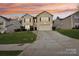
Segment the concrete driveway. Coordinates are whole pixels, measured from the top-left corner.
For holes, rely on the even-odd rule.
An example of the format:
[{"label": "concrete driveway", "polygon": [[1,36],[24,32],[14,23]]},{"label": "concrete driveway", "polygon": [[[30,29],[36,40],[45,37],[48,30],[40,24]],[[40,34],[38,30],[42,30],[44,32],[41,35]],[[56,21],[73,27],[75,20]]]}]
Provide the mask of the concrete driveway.
[{"label": "concrete driveway", "polygon": [[37,35],[37,40],[33,43],[28,46],[30,47],[26,47],[22,53],[19,55],[28,56],[52,56],[56,55],[54,56],[65,55],[79,55],[79,40],[67,37],[67,36],[62,35],[59,33],[55,31],[39,31],[34,33],[38,34]]}]

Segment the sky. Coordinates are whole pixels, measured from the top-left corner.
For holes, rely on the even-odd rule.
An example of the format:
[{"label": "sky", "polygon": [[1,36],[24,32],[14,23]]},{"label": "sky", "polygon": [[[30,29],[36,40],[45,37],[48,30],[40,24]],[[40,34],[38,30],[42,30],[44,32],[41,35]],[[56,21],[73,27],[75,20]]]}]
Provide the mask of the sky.
[{"label": "sky", "polygon": [[46,11],[57,16],[57,15],[62,16],[60,15],[64,16],[68,16],[66,15],[71,14],[78,10],[78,4],[76,3],[0,3],[0,15],[9,16],[22,16],[24,14],[28,14],[35,15],[40,13],[44,11]]}]

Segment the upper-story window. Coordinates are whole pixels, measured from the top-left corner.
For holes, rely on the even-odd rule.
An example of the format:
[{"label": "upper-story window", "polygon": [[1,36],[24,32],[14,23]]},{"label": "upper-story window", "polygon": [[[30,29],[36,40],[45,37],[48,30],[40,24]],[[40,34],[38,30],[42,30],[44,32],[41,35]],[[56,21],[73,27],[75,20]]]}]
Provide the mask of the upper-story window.
[{"label": "upper-story window", "polygon": [[25,22],[31,22],[31,18],[27,18],[26,17]]},{"label": "upper-story window", "polygon": [[41,17],[41,21],[50,21],[49,18],[50,17]]}]

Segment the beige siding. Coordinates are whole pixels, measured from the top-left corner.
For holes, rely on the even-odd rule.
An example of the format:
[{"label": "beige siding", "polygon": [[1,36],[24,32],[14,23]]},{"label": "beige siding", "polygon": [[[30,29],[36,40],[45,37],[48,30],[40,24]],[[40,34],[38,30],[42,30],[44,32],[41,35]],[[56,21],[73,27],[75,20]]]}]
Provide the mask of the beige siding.
[{"label": "beige siding", "polygon": [[[37,30],[52,30],[52,26],[53,16],[49,15],[51,14],[45,13],[43,13],[38,16],[37,17]],[[45,18],[46,16],[46,20]],[[41,22],[40,20],[41,18]],[[47,20],[47,18],[48,18],[48,19]],[[50,19],[50,20],[49,21],[49,19]]]},{"label": "beige siding", "polygon": [[30,26],[33,26],[33,17],[29,15],[27,15],[23,17],[22,20],[22,26],[25,26],[26,29],[30,29]]}]

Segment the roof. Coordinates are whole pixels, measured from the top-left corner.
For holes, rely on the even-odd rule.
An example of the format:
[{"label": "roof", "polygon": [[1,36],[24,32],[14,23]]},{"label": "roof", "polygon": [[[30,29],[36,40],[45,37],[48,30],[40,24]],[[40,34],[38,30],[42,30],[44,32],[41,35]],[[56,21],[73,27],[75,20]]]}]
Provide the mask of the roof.
[{"label": "roof", "polygon": [[21,17],[22,19],[23,17],[28,15],[32,17],[33,17],[33,16],[29,14],[26,14]]},{"label": "roof", "polygon": [[64,20],[69,17],[70,17],[75,14],[78,13],[79,13],[79,11],[76,11],[76,12],[64,18],[60,18],[59,16],[59,20]]},{"label": "roof", "polygon": [[6,21],[10,21],[12,19],[9,19],[3,16],[0,16],[2,18],[6,20]]},{"label": "roof", "polygon": [[55,19],[62,20],[64,19],[57,16],[57,18]]},{"label": "roof", "polygon": [[39,13],[36,17],[43,13],[47,13],[51,15],[52,17],[53,15],[46,11],[42,11],[44,12]]}]

